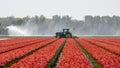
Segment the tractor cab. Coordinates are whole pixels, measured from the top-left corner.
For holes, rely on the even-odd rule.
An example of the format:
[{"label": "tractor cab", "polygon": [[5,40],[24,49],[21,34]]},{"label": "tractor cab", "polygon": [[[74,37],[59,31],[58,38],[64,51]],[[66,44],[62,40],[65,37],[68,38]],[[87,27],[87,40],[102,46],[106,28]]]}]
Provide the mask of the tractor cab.
[{"label": "tractor cab", "polygon": [[64,34],[69,32],[69,29],[63,29],[63,32]]}]

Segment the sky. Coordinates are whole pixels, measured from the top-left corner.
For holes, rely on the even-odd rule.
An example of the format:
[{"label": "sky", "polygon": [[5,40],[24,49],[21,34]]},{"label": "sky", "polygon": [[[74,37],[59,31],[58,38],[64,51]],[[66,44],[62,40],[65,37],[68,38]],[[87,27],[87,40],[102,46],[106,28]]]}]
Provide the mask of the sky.
[{"label": "sky", "polygon": [[5,17],[10,16],[21,17],[30,16],[39,15],[37,16],[43,15],[47,17],[48,18],[52,18],[53,15],[58,15],[62,16],[67,15],[71,16],[73,19],[77,19],[81,20],[85,18],[84,17],[85,15],[100,16],[111,16],[115,15],[120,16],[120,0],[0,0],[0,17]]}]

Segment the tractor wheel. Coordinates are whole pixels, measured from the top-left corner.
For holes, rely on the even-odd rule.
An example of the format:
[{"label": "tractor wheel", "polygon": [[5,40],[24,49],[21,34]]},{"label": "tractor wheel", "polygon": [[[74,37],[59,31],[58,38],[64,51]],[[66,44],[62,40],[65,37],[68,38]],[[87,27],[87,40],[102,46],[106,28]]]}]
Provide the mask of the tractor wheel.
[{"label": "tractor wheel", "polygon": [[67,38],[71,38],[71,35],[70,34],[66,34],[65,38],[66,37]]}]

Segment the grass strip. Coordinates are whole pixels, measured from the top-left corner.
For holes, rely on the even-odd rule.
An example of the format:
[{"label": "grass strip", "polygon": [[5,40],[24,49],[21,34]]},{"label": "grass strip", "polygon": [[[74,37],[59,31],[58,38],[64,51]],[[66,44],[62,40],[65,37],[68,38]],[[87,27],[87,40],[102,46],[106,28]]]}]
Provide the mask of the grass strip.
[{"label": "grass strip", "polygon": [[32,54],[40,49],[41,49],[54,42],[58,40],[59,39],[55,40],[49,43],[44,45],[41,47],[36,49],[31,52],[30,52],[22,57],[14,60],[8,63],[4,66],[1,66],[0,68],[8,68],[14,64],[18,62],[28,56]]},{"label": "grass strip", "polygon": [[63,50],[66,43],[66,39],[65,41],[57,52],[53,59],[50,61],[47,67],[48,68],[56,68],[57,64],[57,63],[59,60],[61,54]]},{"label": "grass strip", "polygon": [[90,61],[93,65],[94,68],[102,68],[102,66],[98,63],[96,59],[92,57],[84,47],[76,40],[75,40],[78,45],[82,51]]}]

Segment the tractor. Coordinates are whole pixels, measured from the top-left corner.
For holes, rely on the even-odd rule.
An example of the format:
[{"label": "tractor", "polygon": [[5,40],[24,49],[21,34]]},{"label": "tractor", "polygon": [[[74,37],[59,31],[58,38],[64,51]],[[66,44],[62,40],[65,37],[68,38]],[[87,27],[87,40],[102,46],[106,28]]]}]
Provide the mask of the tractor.
[{"label": "tractor", "polygon": [[69,29],[63,29],[63,32],[56,32],[56,38],[72,38],[72,35],[69,31]]}]

